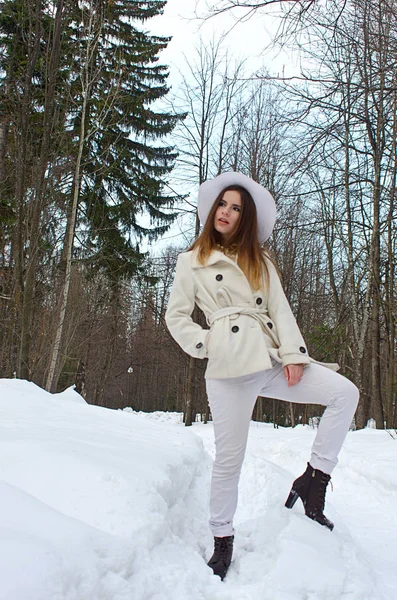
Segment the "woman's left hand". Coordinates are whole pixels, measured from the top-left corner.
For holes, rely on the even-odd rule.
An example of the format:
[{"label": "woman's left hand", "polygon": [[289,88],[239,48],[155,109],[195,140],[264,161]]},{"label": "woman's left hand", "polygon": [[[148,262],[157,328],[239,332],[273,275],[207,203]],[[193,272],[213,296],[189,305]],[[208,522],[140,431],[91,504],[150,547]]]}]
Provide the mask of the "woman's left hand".
[{"label": "woman's left hand", "polygon": [[286,379],[288,383],[288,387],[291,387],[299,382],[303,374],[304,364],[291,364],[284,367],[284,372]]}]

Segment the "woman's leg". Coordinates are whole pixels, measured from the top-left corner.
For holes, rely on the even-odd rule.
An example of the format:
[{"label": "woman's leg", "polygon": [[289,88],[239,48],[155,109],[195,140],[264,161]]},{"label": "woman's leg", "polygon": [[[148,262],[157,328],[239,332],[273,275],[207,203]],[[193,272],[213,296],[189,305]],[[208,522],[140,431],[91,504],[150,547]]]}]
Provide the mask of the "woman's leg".
[{"label": "woman's leg", "polygon": [[237,506],[238,488],[239,477],[245,453],[250,421],[257,396],[261,387],[262,373],[256,373],[244,377],[225,379],[206,379],[208,399],[214,426],[216,453],[213,469],[211,486],[210,507],[210,527],[214,537],[222,537],[234,535],[233,518]]},{"label": "woman's leg", "polygon": [[356,409],[359,397],[359,392],[357,388],[351,381],[339,374],[321,365],[311,364],[305,367],[302,378],[296,385],[289,387],[285,378],[283,368],[280,364],[276,364],[272,370],[277,374],[270,381],[266,378],[260,392],[261,395],[292,402],[324,405],[326,408],[321,419],[313,445],[311,457],[309,462],[312,467],[330,475],[337,462],[337,458],[350,426]]}]

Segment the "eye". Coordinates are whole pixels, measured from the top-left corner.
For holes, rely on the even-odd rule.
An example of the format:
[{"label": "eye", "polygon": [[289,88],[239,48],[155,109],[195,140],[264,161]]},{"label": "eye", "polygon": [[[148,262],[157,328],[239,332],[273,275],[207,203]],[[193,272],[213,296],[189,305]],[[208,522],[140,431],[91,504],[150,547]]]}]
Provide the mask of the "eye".
[{"label": "eye", "polygon": [[238,212],[241,212],[241,207],[235,206],[234,209],[235,210]]},{"label": "eye", "polygon": [[224,200],[220,200],[219,202],[219,206],[224,206],[226,204]]}]

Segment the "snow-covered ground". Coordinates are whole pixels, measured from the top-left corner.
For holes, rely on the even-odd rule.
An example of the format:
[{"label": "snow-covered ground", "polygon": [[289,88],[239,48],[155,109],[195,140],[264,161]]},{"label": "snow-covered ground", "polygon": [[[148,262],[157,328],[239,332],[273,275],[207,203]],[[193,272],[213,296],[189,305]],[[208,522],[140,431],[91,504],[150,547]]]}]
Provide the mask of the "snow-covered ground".
[{"label": "snow-covered ground", "polygon": [[333,478],[333,490],[327,494],[326,514],[336,523],[332,533],[305,517],[299,501],[291,511],[283,508],[292,480],[304,470],[315,431],[307,427],[277,430],[266,424],[252,423],[248,449],[241,480],[234,559],[225,582],[212,575],[205,562],[212,553],[212,539],[208,527],[208,497],[213,449],[212,425],[196,424],[190,429],[182,426],[180,415],[157,413],[146,415],[129,410],[114,411],[88,405],[73,391],[51,396],[30,382],[0,379],[0,600],[379,600],[394,600],[397,596],[397,442],[387,433],[370,429],[349,434]]}]

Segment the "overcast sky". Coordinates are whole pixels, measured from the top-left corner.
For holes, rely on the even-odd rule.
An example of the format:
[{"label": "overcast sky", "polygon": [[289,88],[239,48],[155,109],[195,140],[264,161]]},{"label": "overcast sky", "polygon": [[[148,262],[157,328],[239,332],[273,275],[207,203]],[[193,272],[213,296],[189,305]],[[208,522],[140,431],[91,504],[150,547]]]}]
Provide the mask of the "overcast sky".
[{"label": "overcast sky", "polygon": [[202,16],[206,15],[206,0],[168,0],[163,15],[154,18],[147,22],[147,27],[153,34],[172,36],[172,40],[162,55],[162,61],[170,66],[170,76],[172,84],[178,80],[178,69],[182,68],[184,63],[183,54],[189,57],[194,53],[194,48],[198,45],[200,37],[209,41],[214,38],[218,38],[228,31],[225,44],[236,58],[247,58],[247,70],[253,72],[265,65],[274,74],[281,73],[284,67],[287,71],[291,66],[292,58],[276,50],[271,44],[272,37],[276,32],[279,21],[258,11],[255,16],[245,21],[236,21],[245,15],[246,11],[238,10],[205,20],[197,18],[195,14]]},{"label": "overcast sky", "polygon": [[[248,20],[238,21],[239,17],[244,17],[245,11],[238,10],[205,20],[196,17],[206,15],[207,0],[168,0],[164,14],[149,20],[144,25],[149,32],[156,35],[172,36],[172,40],[161,55],[161,61],[170,67],[169,83],[173,93],[177,90],[181,72],[186,73],[184,54],[189,59],[193,58],[201,36],[204,41],[218,40],[223,34],[227,33],[223,46],[234,58],[245,59],[245,74],[251,74],[265,67],[272,75],[287,74],[296,69],[296,59],[275,49],[271,41],[277,30],[279,20],[258,12]],[[154,243],[152,247],[142,244],[142,249],[148,249],[156,254],[162,248],[170,244],[182,245],[186,243],[185,233],[194,227],[193,221],[181,217],[162,239]],[[193,202],[197,196],[197,190],[192,190],[191,197]],[[148,219],[143,218],[143,224],[148,225]],[[175,190],[182,194],[187,190]]]}]

